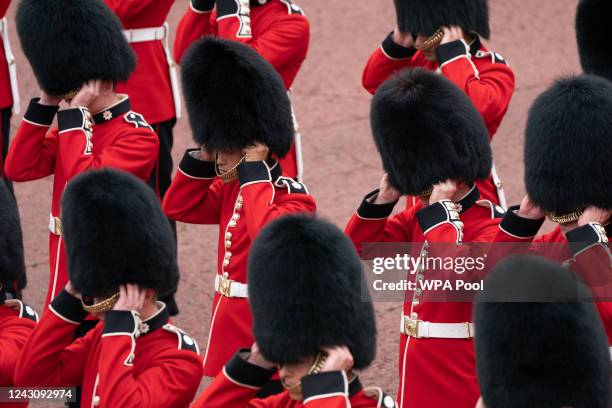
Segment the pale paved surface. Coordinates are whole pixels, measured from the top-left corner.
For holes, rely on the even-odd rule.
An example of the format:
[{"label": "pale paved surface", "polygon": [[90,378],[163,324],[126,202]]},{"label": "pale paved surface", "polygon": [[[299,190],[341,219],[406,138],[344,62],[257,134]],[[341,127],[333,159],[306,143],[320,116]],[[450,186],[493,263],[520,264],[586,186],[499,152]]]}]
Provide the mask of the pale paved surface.
[{"label": "pale paved surface", "polygon": [[[377,185],[381,174],[381,166],[369,132],[369,95],[360,86],[361,71],[369,55],[394,25],[392,1],[299,0],[311,21],[312,37],[310,54],[295,84],[295,103],[304,138],[307,186],[318,201],[320,214],[343,227],[363,196]],[[515,71],[517,79],[517,89],[505,120],[494,140],[495,158],[511,203],[517,202],[523,195],[522,136],[528,107],[538,93],[558,75],[579,72],[573,28],[575,0],[512,1],[492,0],[491,6],[493,38],[489,45],[507,59]],[[212,296],[212,280],[216,271],[216,248],[217,228],[180,224],[179,229],[179,253],[182,276],[178,302],[183,313],[174,321],[197,339],[202,349],[206,344]],[[47,226],[51,193],[51,178],[16,186],[22,218],[30,283],[25,295],[29,303],[40,311],[47,285],[48,274],[47,253]],[[365,384],[377,384],[395,392],[396,363],[400,304],[387,303],[376,305],[379,331],[378,358],[371,368],[363,374]],[[28,100],[38,92],[30,69],[21,53],[17,52],[24,109]],[[175,128],[176,142],[174,153],[177,160],[192,142],[186,119],[182,119]],[[187,6],[187,0],[178,0],[172,11],[171,23],[174,27]],[[14,48],[19,48],[13,31]],[[9,14],[14,15],[15,4]],[[15,117],[13,127],[19,122]]]}]

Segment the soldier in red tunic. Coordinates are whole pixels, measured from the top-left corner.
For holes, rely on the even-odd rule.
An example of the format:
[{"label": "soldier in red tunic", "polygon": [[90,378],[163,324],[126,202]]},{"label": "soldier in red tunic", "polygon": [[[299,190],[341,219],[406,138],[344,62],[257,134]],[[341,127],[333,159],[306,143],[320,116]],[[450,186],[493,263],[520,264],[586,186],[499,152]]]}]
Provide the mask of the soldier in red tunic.
[{"label": "soldier in red tunic", "polygon": [[[12,281],[25,272],[25,266],[22,237],[19,215],[14,199],[9,189],[4,183],[0,183],[0,317],[0,387],[14,387],[13,377],[18,358],[37,321],[37,315],[30,307],[15,299],[7,299],[6,292],[2,282]],[[19,408],[26,407],[28,403],[12,403],[4,402],[0,406],[10,408]]]},{"label": "soldier in red tunic", "polygon": [[[70,281],[52,302],[24,347],[15,372],[15,385],[23,387],[73,387],[82,383],[83,390],[80,402],[82,407],[187,408],[195,395],[202,377],[202,362],[196,342],[184,332],[172,324],[165,304],[156,300],[175,288],[178,282],[178,269],[172,231],[153,190],[134,176],[117,170],[103,169],[82,174],[69,183],[62,201],[62,217],[69,265]],[[101,319],[97,326],[83,337],[74,340],[75,331],[88,312]]]},{"label": "soldier in red tunic", "polygon": [[520,257],[516,256],[502,263],[493,270],[485,282],[484,289],[476,301],[474,323],[476,327],[475,347],[477,359],[478,375],[482,397],[477,408],[494,408],[579,407],[608,408],[610,404],[610,361],[606,337],[595,307],[588,300],[592,295],[567,269],[538,257]]},{"label": "soldier in red tunic", "polygon": [[[450,80],[468,95],[485,121],[491,139],[497,130],[506,112],[515,88],[514,74],[503,57],[497,53],[489,50],[481,43],[481,38],[488,39],[490,34],[487,0],[446,0],[433,3],[427,0],[395,0],[397,16],[397,25],[394,31],[387,36],[380,47],[371,56],[364,70],[362,79],[363,85],[373,95],[380,85],[395,72],[405,67],[420,67],[439,72]],[[483,198],[505,207],[505,198],[500,181],[493,166],[491,176],[477,183]],[[408,207],[413,205],[417,198],[408,197]]]},{"label": "soldier in red tunic", "polygon": [[[8,35],[8,22],[6,14],[12,0],[0,0],[0,116],[0,182],[4,182],[8,186],[11,193],[14,196],[12,184],[10,180],[4,176],[4,163],[8,153],[10,132],[11,126],[10,120],[13,113],[20,114],[20,107],[15,60]],[[15,279],[9,282],[4,282],[0,281],[4,286],[5,294],[9,299],[21,298],[21,292],[26,286],[27,280],[25,269],[15,275]]]},{"label": "soldier in red tunic", "polygon": [[171,218],[181,222],[219,225],[218,272],[214,282],[215,294],[208,342],[204,359],[204,374],[215,377],[237,349],[247,347],[253,343],[250,313],[247,298],[247,257],[252,242],[265,224],[284,214],[300,212],[315,212],[315,202],[304,185],[286,176],[279,163],[272,155],[282,158],[289,151],[293,137],[293,128],[290,103],[281,79],[273,67],[251,48],[242,44],[222,39],[208,38],[193,45],[183,60],[182,69],[185,97],[195,141],[199,148],[188,150],[181,161],[178,172],[163,202],[164,211]]},{"label": "soldier in red tunic", "polygon": [[[374,360],[376,346],[376,327],[373,307],[367,291],[362,295],[363,272],[359,258],[347,237],[336,227],[327,222],[303,215],[289,215],[281,218],[263,229],[253,244],[249,260],[249,297],[253,314],[255,344],[251,347],[238,351],[195,403],[194,408],[240,407],[263,408],[297,408],[396,407],[393,399],[379,391],[373,397],[366,395],[355,370],[364,369]],[[277,395],[263,399],[256,397],[258,390],[278,369],[282,383],[287,390]]]},{"label": "soldier in red tunic", "polygon": [[[154,172],[149,181],[151,186],[156,189],[162,199],[170,185],[173,168],[173,162],[171,152],[174,140],[173,129],[181,113],[181,100],[177,69],[172,57],[169,47],[170,26],[165,21],[175,0],[146,0],[140,1],[104,0],[107,5],[119,18],[124,28],[123,33],[130,44],[136,56],[136,67],[126,82],[119,82],[116,89],[118,93],[130,95],[132,109],[140,113],[151,126],[159,138],[159,155]],[[173,294],[163,299],[172,315],[177,315],[179,311]],[[171,224],[176,238],[176,223],[171,219]]]},{"label": "soldier in red tunic", "polygon": [[[5,165],[6,176],[13,181],[26,182],[53,175],[53,192],[49,226],[49,256],[50,276],[45,305],[49,303],[67,283],[66,260],[60,218],[60,199],[67,182],[79,173],[92,168],[113,167],[132,173],[144,181],[148,181],[154,169],[159,147],[157,136],[141,115],[131,110],[129,96],[115,93],[114,83],[127,79],[134,68],[134,55],[126,41],[119,21],[104,4],[96,0],[87,0],[71,2],[56,0],[25,0],[20,2],[17,14],[17,26],[22,46],[42,89],[42,96],[31,101],[11,146]],[[61,101],[66,101],[67,105],[60,110]],[[57,117],[57,128],[50,127]]]},{"label": "soldier in red tunic", "polygon": [[[445,246],[448,251],[443,257],[476,257],[470,246],[460,245],[464,242],[489,242],[495,235],[500,215],[498,207],[481,198],[474,181],[488,177],[492,160],[487,130],[481,117],[469,98],[447,78],[422,69],[400,71],[378,89],[372,104],[372,130],[386,172],[379,189],[367,195],[347,225],[346,232],[361,252],[363,243],[412,243],[420,252],[410,256],[433,257],[441,256],[439,243],[454,244]],[[468,302],[434,302],[421,299],[422,291],[415,290],[406,293],[402,317],[399,360],[399,382],[398,403],[401,408],[424,407],[446,407],[473,408],[479,398],[473,351],[472,303]],[[396,215],[390,215],[401,194],[422,197],[416,205]],[[415,285],[424,280],[423,271],[408,276]]]},{"label": "soldier in red tunic", "polygon": [[[240,42],[253,48],[276,69],[282,78],[286,89],[291,93],[291,88],[308,52],[310,37],[310,29],[308,21],[302,9],[291,0],[192,0],[186,13],[179,24],[174,46],[174,54],[176,61],[180,62],[189,46],[196,40],[206,36],[215,36]],[[287,175],[302,182],[303,170],[300,132],[295,121],[295,141],[287,155],[280,159],[280,163]]]},{"label": "soldier in red tunic", "polygon": [[[526,187],[528,195],[519,206],[511,207],[500,225],[496,241],[507,243],[499,248],[511,253],[515,252],[508,243],[526,244],[529,249],[561,263],[565,263],[589,285],[596,298],[602,301],[597,304],[612,346],[612,278],[612,257],[608,243],[612,233],[612,174],[603,168],[612,153],[610,138],[612,127],[609,113],[612,108],[612,83],[602,78],[590,75],[561,79],[539,97],[531,108],[526,129],[525,150]],[[546,217],[558,225],[552,232],[536,237]]]}]

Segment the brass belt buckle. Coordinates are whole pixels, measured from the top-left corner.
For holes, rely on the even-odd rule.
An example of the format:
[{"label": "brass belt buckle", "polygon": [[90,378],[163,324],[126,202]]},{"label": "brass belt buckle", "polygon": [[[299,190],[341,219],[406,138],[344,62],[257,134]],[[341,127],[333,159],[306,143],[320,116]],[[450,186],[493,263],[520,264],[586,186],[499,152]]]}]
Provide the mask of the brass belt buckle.
[{"label": "brass belt buckle", "polygon": [[404,330],[405,334],[411,337],[418,338],[418,334],[419,320],[414,320],[409,318],[405,318],[404,325]]},{"label": "brass belt buckle", "polygon": [[221,276],[221,279],[219,285],[219,292],[222,296],[229,297],[230,297],[231,287],[232,280],[228,279],[228,274],[226,273]]}]

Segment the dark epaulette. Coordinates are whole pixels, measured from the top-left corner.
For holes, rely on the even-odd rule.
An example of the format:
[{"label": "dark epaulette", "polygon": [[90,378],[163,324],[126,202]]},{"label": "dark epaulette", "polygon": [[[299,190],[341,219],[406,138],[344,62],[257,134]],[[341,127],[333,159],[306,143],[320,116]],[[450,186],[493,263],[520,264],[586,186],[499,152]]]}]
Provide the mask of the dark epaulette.
[{"label": "dark epaulette", "polygon": [[493,204],[490,200],[480,200],[475,203],[479,206],[490,209],[491,213],[491,217],[492,219],[503,218],[506,212],[506,210],[502,207],[498,205]]},{"label": "dark epaulette", "polygon": [[368,396],[372,395],[377,401],[376,408],[397,408],[398,405],[395,399],[390,395],[386,393],[379,387],[369,387],[363,390]]},{"label": "dark epaulette", "polygon": [[6,304],[19,312],[19,317],[33,321],[38,323],[38,315],[35,310],[34,310],[29,306],[24,303],[20,300],[16,299],[6,300]]},{"label": "dark epaulette", "polygon": [[151,130],[153,130],[153,128],[149,125],[141,114],[132,111],[128,111],[124,116],[124,120],[129,123],[133,125],[137,128],[147,128]]},{"label": "dark epaulette", "polygon": [[304,194],[308,195],[309,194],[308,190],[304,184],[297,181],[291,178],[287,177],[279,177],[276,183],[277,187],[283,187],[287,188],[288,192],[292,194]]},{"label": "dark epaulette", "polygon": [[289,14],[299,14],[303,16],[305,16],[305,14],[302,9],[301,7],[296,4],[291,0],[281,0],[281,2],[287,5]]},{"label": "dark epaulette", "polygon": [[504,57],[498,53],[491,51],[486,51],[480,50],[475,53],[474,58],[490,58],[492,63],[500,63],[505,65],[509,65]]},{"label": "dark epaulette", "polygon": [[198,345],[194,338],[190,337],[187,333],[175,326],[169,323],[165,325],[164,324],[163,329],[169,332],[173,333],[177,335],[178,345],[178,350],[188,350],[193,352],[197,354],[200,354]]}]

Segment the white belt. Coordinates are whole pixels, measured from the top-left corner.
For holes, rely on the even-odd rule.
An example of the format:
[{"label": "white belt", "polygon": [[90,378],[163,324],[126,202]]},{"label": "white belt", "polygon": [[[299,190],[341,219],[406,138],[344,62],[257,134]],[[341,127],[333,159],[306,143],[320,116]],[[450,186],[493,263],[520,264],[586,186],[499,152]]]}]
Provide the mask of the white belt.
[{"label": "white belt", "polygon": [[169,45],[169,25],[166,21],[161,27],[133,29],[122,31],[128,43],[137,43],[153,41],[163,41],[163,45],[166,58],[168,64],[172,91],[176,118],[178,119],[181,117],[182,105],[180,94],[180,87],[178,77],[177,68],[172,56]]},{"label": "white belt", "polygon": [[20,99],[17,75],[16,61],[13,54],[9,38],[7,17],[0,20],[0,32],[2,36],[3,43],[5,51],[5,56],[8,64],[10,80],[11,89],[13,100],[13,106],[12,111],[16,115],[20,114]]},{"label": "white belt", "polygon": [[52,234],[60,236],[64,234],[63,233],[61,222],[59,217],[55,217],[52,215],[50,215],[49,226],[49,230]]},{"label": "white belt", "polygon": [[248,298],[248,285],[241,283],[228,279],[227,274],[222,275],[216,275],[215,280],[215,291],[223,296],[231,298]]},{"label": "white belt", "polygon": [[291,102],[291,106],[292,116],[294,127],[294,141],[296,157],[296,165],[297,171],[296,178],[298,182],[303,182],[303,175],[304,171],[303,160],[303,154],[301,136],[299,125],[297,119],[293,105],[292,96],[293,92],[290,88],[287,92]]},{"label": "white belt", "polygon": [[415,320],[403,315],[402,318],[400,330],[403,334],[416,338],[436,338],[459,339],[466,339],[473,338],[474,334],[473,324],[469,322],[459,323],[435,323],[418,320]]}]

